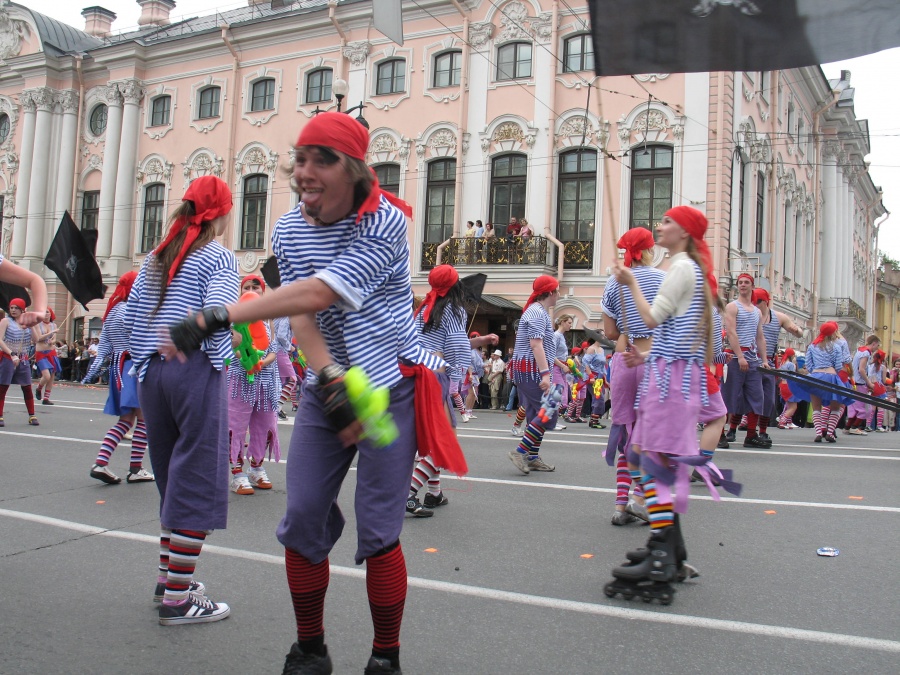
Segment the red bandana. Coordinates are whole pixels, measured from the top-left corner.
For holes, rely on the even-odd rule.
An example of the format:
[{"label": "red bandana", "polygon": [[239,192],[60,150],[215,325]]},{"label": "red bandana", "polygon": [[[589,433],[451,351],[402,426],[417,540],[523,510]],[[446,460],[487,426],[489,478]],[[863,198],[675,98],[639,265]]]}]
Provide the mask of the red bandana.
[{"label": "red bandana", "polygon": [[266,286],[265,282],[263,278],[255,274],[251,274],[246,276],[240,282],[241,288],[247,280],[255,280],[259,282],[261,286],[262,290],[266,290]]},{"label": "red bandana", "polygon": [[9,303],[10,308],[15,307],[19,308],[20,310],[24,312],[26,308],[25,301],[19,298],[12,298]]},{"label": "red bandana", "polygon": [[812,344],[817,345],[823,341],[825,337],[832,335],[837,332],[839,327],[837,323],[833,321],[828,321],[821,325],[818,336],[814,339]]},{"label": "red bandana", "polygon": [[425,297],[417,312],[423,312],[423,321],[426,325],[430,318],[431,312],[437,299],[445,296],[450,290],[459,280],[459,276],[456,270],[450,264],[444,264],[433,268],[429,275],[428,279],[431,289]]},{"label": "red bandana", "polygon": [[559,283],[556,278],[548,275],[540,275],[533,283],[533,291],[526,302],[523,311],[527,309],[535,300],[538,296],[545,293],[549,293],[555,290],[559,287]]},{"label": "red bandana", "polygon": [[137,271],[130,271],[121,276],[115,289],[109,300],[104,314],[101,320],[105,321],[111,309],[121,302],[127,302],[130,292],[137,275]]},{"label": "red bandana", "polygon": [[771,302],[769,292],[762,288],[755,288],[752,292],[752,303],[755,305],[764,300],[768,305]]},{"label": "red bandana", "polygon": [[641,227],[636,227],[629,230],[621,237],[617,243],[617,248],[625,250],[624,259],[624,263],[626,267],[631,267],[633,260],[640,260],[643,251],[653,248],[655,243],[652,233],[648,229]]},{"label": "red bandana", "polygon": [[791,348],[787,348],[784,353],[784,360],[787,360],[795,356],[795,351]]},{"label": "red bandana", "polygon": [[211,221],[230,212],[233,207],[232,194],[225,182],[216,177],[207,175],[194,179],[181,201],[193,201],[196,213],[188,219],[180,218],[174,222],[165,240],[153,251],[158,256],[186,226],[188,230],[182,248],[169,270],[167,278],[167,285],[171,283],[190,247],[200,234],[203,223]]},{"label": "red bandana", "polygon": [[[331,148],[353,158],[365,162],[369,143],[369,134],[367,129],[348,114],[334,112],[325,112],[314,116],[304,127],[295,146],[319,146]],[[376,213],[380,204],[380,196],[384,195],[387,200],[403,212],[408,218],[412,218],[412,207],[407,202],[392,194],[381,189],[373,169],[373,182],[371,192],[359,208],[356,223],[360,222],[366,213]]]},{"label": "red bandana", "polygon": [[689,206],[677,206],[668,210],[665,214],[673,220],[691,236],[706,269],[706,279],[713,296],[717,296],[718,284],[714,272],[714,267],[711,253],[704,239],[705,234],[708,227],[708,220],[702,212]]},{"label": "red bandana", "polygon": [[54,311],[53,310],[53,309],[48,307],[47,310],[49,312],[50,316],[50,321],[53,322],[56,320],[56,316]]}]

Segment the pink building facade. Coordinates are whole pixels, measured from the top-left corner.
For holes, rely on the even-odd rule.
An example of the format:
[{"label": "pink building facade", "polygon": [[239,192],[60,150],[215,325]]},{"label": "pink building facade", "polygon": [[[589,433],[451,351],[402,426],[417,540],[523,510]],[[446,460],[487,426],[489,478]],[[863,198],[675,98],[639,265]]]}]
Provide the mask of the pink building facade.
[{"label": "pink building facade", "polygon": [[[414,285],[423,293],[428,271],[440,258],[466,273],[485,272],[490,280],[472,328],[512,336],[512,324],[538,273],[562,274],[560,309],[576,315],[578,328],[600,326],[600,301],[610,265],[618,254],[612,242],[631,226],[652,226],[671,205],[688,204],[705,211],[719,279],[728,291],[738,272],[751,268],[772,292],[776,307],[810,330],[823,319],[838,318],[851,340],[866,332],[874,307],[876,222],[886,212],[863,160],[868,151],[868,127],[854,116],[849,72],[829,83],[819,67],[768,73],[649,74],[599,79],[594,76],[586,3],[516,0],[503,3],[436,0],[404,4],[405,43],[398,46],[373,29],[371,1],[256,3],[223,13],[170,24],[173,0],[137,0],[143,11],[140,30],[116,34],[113,13],[99,7],[86,8],[83,30],[61,24],[12,2],[0,7],[0,192],[3,198],[3,253],[37,271],[63,212],[68,209],[82,229],[97,230],[97,258],[108,282],[137,265],[163,236],[167,216],[195,177],[212,173],[227,181],[235,194],[234,217],[224,241],[237,252],[242,273],[257,271],[270,252],[269,232],[274,221],[297,203],[290,186],[291,146],[304,122],[319,110],[341,109],[364,119],[370,128],[369,160],[383,184],[414,205],[409,231]],[[492,222],[499,236],[492,241],[463,238],[467,220]],[[510,217],[527,218],[536,235],[528,241],[503,237]],[[98,329],[101,301],[88,313],[73,309],[79,325]],[[63,288],[52,282],[56,312],[73,307]]]}]

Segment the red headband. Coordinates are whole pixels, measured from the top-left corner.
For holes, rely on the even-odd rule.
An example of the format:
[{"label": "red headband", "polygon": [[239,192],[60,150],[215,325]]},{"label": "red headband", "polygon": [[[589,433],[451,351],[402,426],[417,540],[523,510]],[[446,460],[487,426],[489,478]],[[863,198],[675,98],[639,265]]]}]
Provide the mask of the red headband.
[{"label": "red headband", "polygon": [[258,275],[250,274],[241,279],[240,286],[242,287],[247,280],[256,280],[260,283],[263,290],[266,290],[266,285],[264,279]]},{"label": "red headband", "polygon": [[668,210],[664,215],[669,217],[673,220],[686,232],[691,236],[705,268],[706,279],[713,297],[717,296],[718,290],[718,284],[714,272],[714,266],[712,256],[708,246],[705,241],[704,236],[708,227],[708,220],[702,212],[689,206],[677,206]]},{"label": "red headband", "polygon": [[480,337],[480,333],[476,332],[477,331],[473,331],[469,333],[469,338],[475,338]]},{"label": "red headband", "polygon": [[785,359],[789,359],[795,356],[795,351],[791,348],[787,348],[784,353],[784,357]]},{"label": "red headband", "polygon": [[762,288],[755,288],[752,293],[752,303],[755,305],[764,300],[769,305],[771,301],[768,291]]},{"label": "red headband", "polygon": [[188,231],[179,253],[168,270],[167,285],[171,283],[189,249],[201,232],[202,223],[211,221],[228,213],[233,209],[232,194],[225,182],[214,176],[200,176],[192,182],[181,201],[193,201],[196,214],[188,218],[179,218],[173,224],[166,238],[154,251],[155,255],[159,255],[186,226]]},{"label": "red headband", "polygon": [[427,293],[417,312],[423,312],[423,321],[427,324],[430,319],[431,312],[437,299],[445,296],[458,281],[460,277],[454,267],[448,264],[444,264],[433,268],[429,274],[428,281],[431,286],[431,290]]},{"label": "red headband", "polygon": [[51,322],[54,322],[56,318],[55,311],[54,313],[53,309],[48,307],[47,310],[49,313]]},{"label": "red headband", "polygon": [[25,301],[19,298],[12,298],[9,303],[10,308],[15,307],[19,308],[20,310],[25,311],[26,307]]},{"label": "red headband", "polygon": [[109,300],[104,314],[101,320],[105,321],[112,308],[121,302],[127,302],[130,292],[137,275],[137,271],[130,271],[121,276]]},{"label": "red headband", "polygon": [[625,250],[624,259],[624,263],[626,267],[631,267],[633,261],[641,259],[641,255],[644,250],[652,249],[655,243],[652,233],[648,229],[641,227],[636,227],[629,230],[621,237],[617,243],[617,248]]},{"label": "red headband", "polygon": [[582,351],[583,350],[579,347],[574,347],[572,350],[572,354],[575,355],[580,354]]},{"label": "red headband", "polygon": [[827,337],[837,332],[839,327],[837,323],[833,321],[829,321],[822,324],[820,327],[818,336],[814,339],[812,344],[816,345],[820,343]]},{"label": "red headband", "polygon": [[523,311],[527,309],[536,299],[540,295],[554,291],[559,287],[559,283],[557,279],[548,275],[541,275],[533,282],[533,291],[526,302]]},{"label": "red headband", "polygon": [[[296,143],[296,147],[311,146],[320,146],[336,150],[352,158],[365,162],[369,143],[369,134],[367,129],[348,114],[334,112],[325,112],[314,116],[303,128]],[[373,179],[372,190],[359,208],[356,223],[360,222],[366,213],[375,213],[379,207],[381,194],[408,217],[412,219],[412,208],[408,203],[396,196],[381,189],[373,169],[372,174]]]},{"label": "red headband", "polygon": [[883,350],[877,350],[873,356],[873,360],[877,363],[880,364],[884,362],[886,354]]},{"label": "red headband", "polygon": [[741,273],[737,278],[738,282],[741,278],[746,278],[751,281],[751,284],[755,286],[755,280],[753,276],[751,274],[747,273]]}]

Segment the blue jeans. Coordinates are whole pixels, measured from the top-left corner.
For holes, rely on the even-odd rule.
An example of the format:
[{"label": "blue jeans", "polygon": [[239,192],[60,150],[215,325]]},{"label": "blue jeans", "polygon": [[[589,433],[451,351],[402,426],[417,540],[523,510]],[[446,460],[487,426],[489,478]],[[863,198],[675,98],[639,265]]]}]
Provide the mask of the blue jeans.
[{"label": "blue jeans", "polygon": [[517,389],[515,385],[512,385],[509,396],[506,408],[507,411],[511,411],[513,409],[513,405],[517,395]]}]

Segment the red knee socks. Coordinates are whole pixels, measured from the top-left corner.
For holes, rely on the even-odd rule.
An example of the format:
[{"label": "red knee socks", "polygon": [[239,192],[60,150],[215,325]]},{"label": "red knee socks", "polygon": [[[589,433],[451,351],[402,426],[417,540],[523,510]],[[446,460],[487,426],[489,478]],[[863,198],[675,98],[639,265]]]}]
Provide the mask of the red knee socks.
[{"label": "red knee socks", "polygon": [[291,595],[297,626],[298,643],[303,652],[324,655],[324,627],[323,618],[325,597],[329,582],[330,574],[329,562],[327,558],[319,563],[313,565],[309,560],[293,550],[285,548],[285,558],[288,583]]},{"label": "red knee socks", "polygon": [[400,542],[386,552],[367,559],[366,585],[374,628],[373,653],[377,657],[390,659],[394,667],[399,667],[399,636],[407,591],[407,570]]}]

